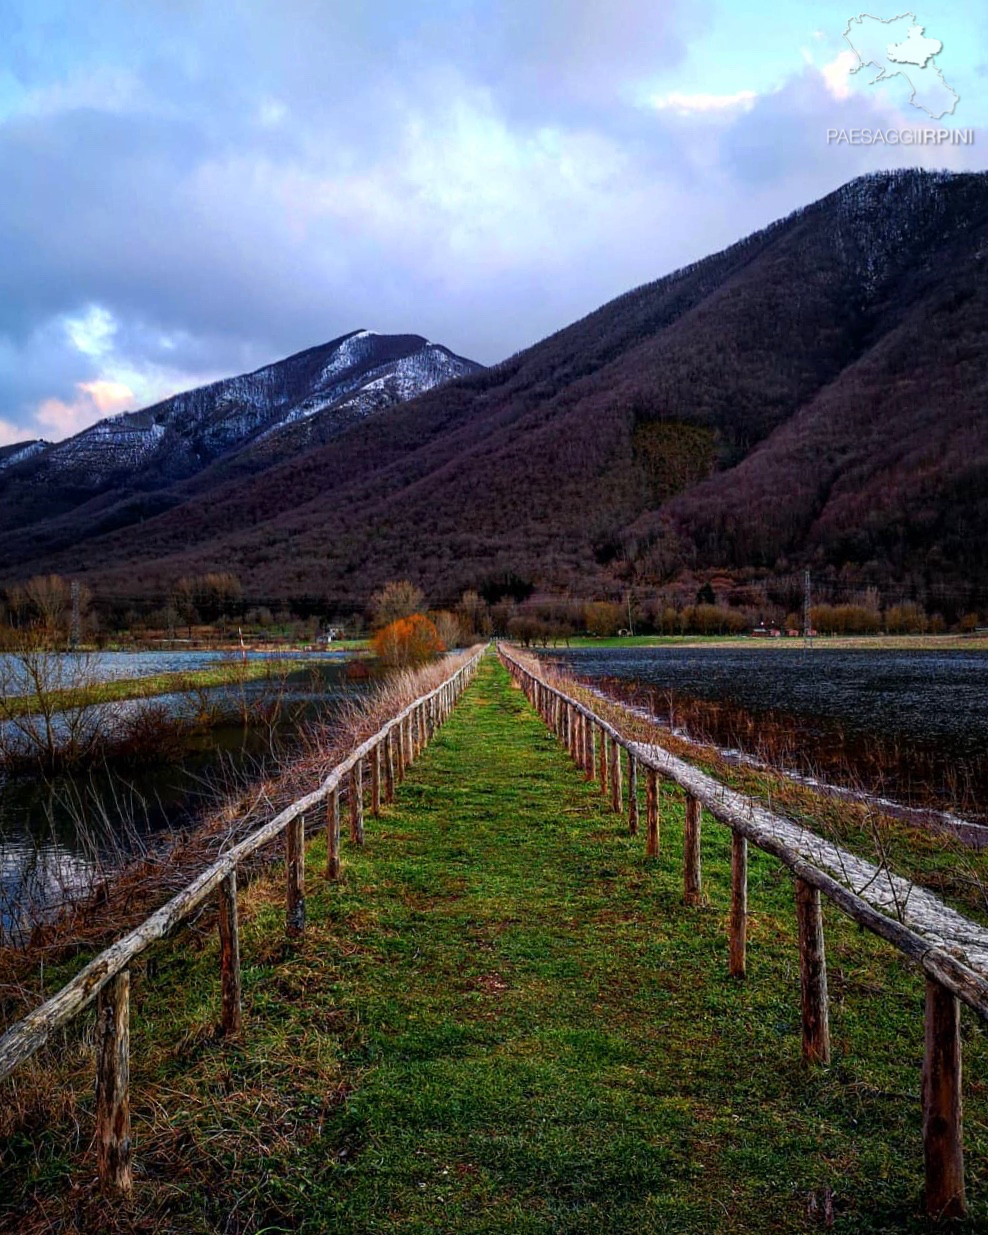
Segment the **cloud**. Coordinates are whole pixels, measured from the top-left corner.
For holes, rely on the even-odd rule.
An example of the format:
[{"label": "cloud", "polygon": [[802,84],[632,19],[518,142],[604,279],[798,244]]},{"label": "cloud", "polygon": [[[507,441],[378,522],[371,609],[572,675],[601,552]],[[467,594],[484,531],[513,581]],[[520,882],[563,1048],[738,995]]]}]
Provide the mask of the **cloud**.
[{"label": "cloud", "polygon": [[732,94],[697,93],[693,94],[675,93],[653,96],[651,100],[652,105],[659,111],[671,110],[680,115],[729,113],[751,109],[758,97],[756,92],[751,90],[743,90]]},{"label": "cloud", "polygon": [[820,71],[827,89],[836,100],[845,100],[851,97],[853,89],[851,74],[859,67],[860,61],[853,51],[847,50],[839,53],[835,58],[824,65]]},{"label": "cloud", "polygon": [[24,440],[26,436],[24,431],[21,427],[3,419],[0,419],[0,447],[11,445]]},{"label": "cloud", "polygon": [[[901,120],[882,90],[853,84],[849,51],[819,69],[809,64],[771,92],[705,79],[674,90],[675,75],[713,19],[707,5],[642,5],[639,0],[506,0],[497,6],[453,0],[412,7],[397,0],[347,6],[306,0],[215,6],[192,0],[143,0],[121,24],[116,4],[93,0],[83,21],[55,21],[53,0],[17,0],[19,15],[0,5],[0,38],[9,68],[0,96],[0,434],[59,436],[113,411],[145,405],[180,388],[257,366],[359,327],[423,333],[481,361],[498,361],[627,289],[710,252],[884,160],[910,155],[827,149],[826,128]],[[938,151],[919,157],[979,158]]]}]

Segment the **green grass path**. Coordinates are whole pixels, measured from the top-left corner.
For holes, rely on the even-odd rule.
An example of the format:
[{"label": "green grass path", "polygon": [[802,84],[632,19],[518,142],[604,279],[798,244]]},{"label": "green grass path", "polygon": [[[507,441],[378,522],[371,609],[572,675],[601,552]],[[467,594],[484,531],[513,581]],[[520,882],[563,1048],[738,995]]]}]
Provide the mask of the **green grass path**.
[{"label": "green grass path", "polygon": [[[704,826],[705,909],[687,910],[680,903],[680,803],[665,798],[661,858],[651,862],[570,761],[492,658],[401,788],[396,806],[368,824],[365,851],[345,847],[345,880],[335,887],[322,880],[322,840],[308,848],[309,929],[297,946],[283,942],[280,885],[273,877],[244,894],[243,929],[246,1030],[238,1044],[212,1038],[218,1003],[215,948],[210,936],[186,955],[163,954],[153,982],[143,983],[133,1047],[137,1196],[169,1229],[365,1232],[718,1232],[815,1230],[810,1198],[832,1188],[839,1231],[920,1231],[921,1153],[919,1101],[923,986],[878,942],[827,914],[835,1063],[829,1070],[807,1073],[800,1060],[797,962],[790,881],[777,864],[755,852],[751,862],[751,977],[741,984],[726,977],[728,837],[711,822]],[[988,1192],[984,1034],[968,1017],[966,1122],[972,1221],[961,1229],[984,1229]],[[51,1171],[70,1170],[55,1154]]]}]

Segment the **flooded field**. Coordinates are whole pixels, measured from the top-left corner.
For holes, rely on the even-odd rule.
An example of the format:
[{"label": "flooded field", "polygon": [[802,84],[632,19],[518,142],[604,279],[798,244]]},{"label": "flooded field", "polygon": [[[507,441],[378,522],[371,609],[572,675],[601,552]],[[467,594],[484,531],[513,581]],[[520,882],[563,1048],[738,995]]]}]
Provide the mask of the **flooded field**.
[{"label": "flooded field", "polygon": [[[67,685],[80,678],[87,682],[127,681],[169,674],[190,673],[240,661],[243,654],[229,651],[156,651],[122,652],[62,653],[57,656],[59,680]],[[29,690],[29,684],[25,679],[24,669],[18,657],[0,653],[0,682],[5,683],[10,694]],[[337,660],[346,657],[347,653],[330,651],[311,653],[287,652],[283,653],[247,652],[245,659],[251,662],[285,659]]]},{"label": "flooded field", "polygon": [[908,805],[945,810],[988,823],[988,653],[981,651],[850,651],[818,645],[811,648],[723,647],[581,648],[550,653],[579,677],[600,685],[646,709],[660,721],[695,738],[844,786],[894,798]]},{"label": "flooded field", "polygon": [[[178,747],[170,739],[167,759],[132,765],[119,760],[53,775],[0,775],[0,932],[10,931],[42,911],[71,897],[97,874],[171,829],[185,827],[241,779],[259,773],[295,746],[307,721],[331,719],[343,700],[365,689],[365,681],[352,678],[344,655],[312,656],[311,663],[279,679],[260,678],[187,696],[163,695],[150,702],[178,718],[206,702],[211,712],[208,724],[182,728]],[[126,665],[110,657],[100,663],[121,679],[207,667],[216,657],[212,653],[162,654],[126,654]],[[148,705],[142,701],[101,706],[113,711]]]}]

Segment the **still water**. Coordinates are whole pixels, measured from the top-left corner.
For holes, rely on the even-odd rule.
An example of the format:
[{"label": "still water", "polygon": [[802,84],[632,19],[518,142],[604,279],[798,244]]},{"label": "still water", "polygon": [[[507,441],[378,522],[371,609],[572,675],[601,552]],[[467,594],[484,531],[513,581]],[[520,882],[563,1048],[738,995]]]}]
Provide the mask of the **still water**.
[{"label": "still water", "polygon": [[[121,852],[136,852],[169,830],[186,826],[249,775],[260,774],[294,746],[309,721],[331,721],[342,702],[367,688],[363,679],[353,677],[345,654],[313,655],[305,667],[276,680],[258,679],[242,685],[212,688],[207,694],[215,723],[183,734],[179,749],[167,761],[130,764],[113,758],[100,766],[43,777],[34,774],[0,777],[0,933],[16,930],[87,886],[95,874],[118,861]],[[212,653],[138,654],[99,658],[100,671],[108,677],[131,678],[167,672],[189,672],[223,658]],[[157,696],[152,703],[179,717],[193,707],[187,695]],[[146,704],[123,703],[109,706],[120,711]]]},{"label": "still water", "polygon": [[586,648],[551,653],[580,678],[604,686],[646,708],[662,722],[701,740],[876,794],[893,796],[909,805],[945,809],[985,823],[988,818],[988,655],[983,651],[842,650],[817,643],[814,647]]}]

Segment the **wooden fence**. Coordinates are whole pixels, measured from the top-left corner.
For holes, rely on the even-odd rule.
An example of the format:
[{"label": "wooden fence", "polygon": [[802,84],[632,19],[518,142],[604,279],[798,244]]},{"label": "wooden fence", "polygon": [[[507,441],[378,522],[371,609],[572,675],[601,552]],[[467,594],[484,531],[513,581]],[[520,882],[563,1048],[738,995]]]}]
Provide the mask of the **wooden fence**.
[{"label": "wooden fence", "polygon": [[[863,860],[759,806],[660,747],[633,742],[580,701],[550,683],[536,660],[521,661],[501,644],[497,654],[540,715],[565,744],[588,780],[596,780],[616,813],[627,808],[630,832],[637,832],[639,824],[638,781],[644,771],[646,854],[657,855],[660,837],[659,780],[673,781],[685,791],[683,899],[688,906],[702,902],[700,846],[702,809],[730,829],[732,850],[727,959],[729,974],[742,978],[746,974],[747,888],[747,852],[749,842],[783,862],[795,875],[795,914],[798,926],[803,1057],[808,1063],[827,1064],[830,1059],[829,1009],[821,895],[855,921],[891,944],[923,970],[926,986],[922,1110],[926,1211],[938,1217],[960,1217],[965,1213],[962,1125],[960,1003],[964,1003],[988,1021],[988,931],[949,908],[933,894]],[[627,772],[627,795],[623,790],[622,750]]]},{"label": "wooden fence", "polygon": [[472,678],[486,649],[480,649],[433,691],[418,697],[333,768],[319,787],[290,805],[244,840],[238,843],[147,919],[92,960],[56,994],[12,1026],[0,1039],[0,1080],[7,1076],[96,1000],[97,1004],[96,1133],[99,1177],[105,1188],[126,1192],[131,1190],[129,1084],[130,965],[140,954],[178,927],[217,892],[220,948],[221,1022],[224,1033],[235,1034],[242,1025],[237,886],[237,867],[284,832],[286,869],[286,933],[297,937],[305,927],[305,816],[325,804],[328,858],[326,876],[332,880],[340,875],[340,805],[343,794],[347,798],[350,840],[359,846],[364,844],[365,766],[369,767],[371,813],[378,814],[382,802],[392,802],[396,785],[446,718]]}]

